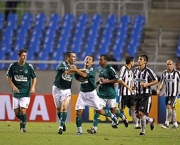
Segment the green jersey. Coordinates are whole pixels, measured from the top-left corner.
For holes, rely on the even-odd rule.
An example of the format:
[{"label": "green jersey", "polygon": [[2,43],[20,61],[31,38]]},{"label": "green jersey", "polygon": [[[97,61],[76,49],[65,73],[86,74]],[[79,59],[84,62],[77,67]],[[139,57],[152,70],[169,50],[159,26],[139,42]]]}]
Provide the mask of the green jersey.
[{"label": "green jersey", "polygon": [[[100,84],[98,91],[98,94],[100,98],[105,99],[112,99],[116,98],[116,94],[114,86],[114,83],[108,83],[106,84]],[[100,67],[99,67],[97,71],[98,71],[98,74],[99,78],[103,78],[109,80],[118,80],[118,74],[117,76],[116,72],[112,66],[108,65],[107,64],[104,68]]]},{"label": "green jersey", "polygon": [[31,84],[32,79],[36,78],[36,74],[35,73],[32,65],[27,63],[27,62],[22,66],[19,65],[18,62],[15,62],[11,64],[10,65],[6,73],[7,76],[13,79],[12,80],[12,81],[17,88],[18,88],[19,92],[20,93],[16,93],[12,92],[13,96],[13,97],[17,98],[28,97],[30,96],[30,92]]},{"label": "green jersey", "polygon": [[95,72],[93,68],[91,67],[87,69],[86,74],[87,72],[87,77],[85,78],[83,78],[78,74],[76,72],[75,77],[79,82],[80,80],[80,90],[83,92],[90,92],[96,89],[95,74]]},{"label": "green jersey", "polygon": [[55,79],[54,84],[55,86],[61,89],[71,89],[72,79],[73,79],[73,75],[69,75],[65,74],[65,71],[70,69],[70,67],[66,61],[61,62],[58,66],[57,66]]}]

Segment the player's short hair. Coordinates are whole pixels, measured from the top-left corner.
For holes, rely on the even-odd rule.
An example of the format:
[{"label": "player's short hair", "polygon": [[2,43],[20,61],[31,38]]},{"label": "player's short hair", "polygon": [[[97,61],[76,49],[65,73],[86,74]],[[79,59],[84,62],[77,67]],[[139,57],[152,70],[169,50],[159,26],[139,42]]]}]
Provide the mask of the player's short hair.
[{"label": "player's short hair", "polygon": [[70,57],[72,53],[76,53],[72,51],[67,51],[65,54],[65,58]]},{"label": "player's short hair", "polygon": [[22,56],[20,55],[25,52],[26,53],[28,52],[24,49],[20,49],[18,52],[18,56]]},{"label": "player's short hair", "polygon": [[126,60],[126,64],[129,64],[132,60],[133,62],[134,58],[130,56],[126,57],[126,58],[125,62]]},{"label": "player's short hair", "polygon": [[105,58],[103,59],[108,61],[109,59],[107,55],[105,54],[101,54],[100,57],[104,57]]},{"label": "player's short hair", "polygon": [[91,57],[93,62],[94,62],[94,56],[92,55],[86,55]]},{"label": "player's short hair", "polygon": [[148,58],[149,59],[147,55],[143,54],[138,57],[142,57],[146,62],[148,62]]}]

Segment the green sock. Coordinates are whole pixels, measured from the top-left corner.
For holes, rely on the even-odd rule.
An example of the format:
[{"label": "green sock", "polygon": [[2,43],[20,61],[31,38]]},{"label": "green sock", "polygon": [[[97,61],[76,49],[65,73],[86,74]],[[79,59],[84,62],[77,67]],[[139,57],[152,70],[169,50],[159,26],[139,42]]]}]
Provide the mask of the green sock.
[{"label": "green sock", "polygon": [[100,115],[96,113],[94,116],[93,126],[97,127],[99,122],[99,119]]},{"label": "green sock", "polygon": [[22,128],[26,128],[27,115],[28,114],[21,114],[22,127]]},{"label": "green sock", "polygon": [[62,118],[60,122],[60,126],[63,127],[65,123],[67,116],[67,112],[62,112]]},{"label": "green sock", "polygon": [[124,120],[125,118],[125,117],[117,108],[116,114],[117,116]]},{"label": "green sock", "polygon": [[62,117],[62,113],[61,112],[57,112],[57,115],[59,119],[60,121]]},{"label": "green sock", "polygon": [[21,120],[21,115],[19,114],[15,114],[18,119]]},{"label": "green sock", "polygon": [[76,125],[77,127],[81,127],[82,125],[82,116],[77,116],[76,119]]},{"label": "green sock", "polygon": [[112,117],[111,111],[110,113],[108,110],[104,109],[105,113],[104,116],[111,117]]}]

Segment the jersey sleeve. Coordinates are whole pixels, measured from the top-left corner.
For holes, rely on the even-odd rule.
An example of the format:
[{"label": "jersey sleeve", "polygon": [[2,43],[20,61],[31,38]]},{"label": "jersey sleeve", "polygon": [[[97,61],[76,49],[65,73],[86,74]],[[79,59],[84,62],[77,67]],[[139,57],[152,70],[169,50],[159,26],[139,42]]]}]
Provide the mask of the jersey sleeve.
[{"label": "jersey sleeve", "polygon": [[150,69],[148,71],[150,78],[152,81],[157,80],[158,80],[158,79],[155,73]]},{"label": "jersey sleeve", "polygon": [[119,74],[119,80],[122,80],[125,74],[125,70],[126,68],[127,67],[123,66],[120,71]]},{"label": "jersey sleeve", "polygon": [[88,77],[95,78],[95,72],[93,68],[90,68],[87,72]]},{"label": "jersey sleeve", "polygon": [[64,72],[70,68],[65,64],[67,63],[63,62],[61,63],[57,66],[57,70],[60,71]]},{"label": "jersey sleeve", "polygon": [[6,76],[10,77],[11,78],[13,73],[12,72],[12,65],[14,64],[11,63],[8,68],[7,73],[6,71]]},{"label": "jersey sleeve", "polygon": [[36,78],[36,74],[32,65],[30,64],[29,63],[30,71],[31,75],[30,73],[31,78]]},{"label": "jersey sleeve", "polygon": [[118,80],[119,79],[117,74],[114,68],[112,67],[110,67],[109,71],[110,69],[110,73],[113,78],[113,79]]}]

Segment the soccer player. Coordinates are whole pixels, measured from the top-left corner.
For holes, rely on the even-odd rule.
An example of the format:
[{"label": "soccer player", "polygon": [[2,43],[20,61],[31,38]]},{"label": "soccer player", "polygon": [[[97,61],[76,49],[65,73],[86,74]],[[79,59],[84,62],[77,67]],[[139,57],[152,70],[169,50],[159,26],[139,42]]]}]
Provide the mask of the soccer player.
[{"label": "soccer player", "polygon": [[139,135],[145,135],[146,121],[147,120],[150,124],[150,129],[153,130],[154,128],[154,123],[155,119],[153,118],[148,117],[148,115],[150,111],[152,100],[151,96],[152,94],[151,86],[156,84],[158,83],[158,79],[153,71],[148,67],[147,66],[148,60],[148,56],[146,55],[140,55],[138,59],[138,66],[134,68],[134,75],[136,90],[136,94],[135,98],[136,104],[136,116],[140,119],[141,125],[141,131]]},{"label": "soccer player", "polygon": [[76,104],[75,111],[76,109],[76,121],[77,131],[78,129],[77,135],[82,135],[82,114],[85,107],[86,106],[94,108],[96,111],[96,113],[109,117],[117,123],[115,124],[118,124],[118,120],[115,115],[114,115],[107,110],[103,110],[103,107],[100,101],[100,99],[98,95],[97,96],[96,86],[95,75],[95,71],[92,66],[94,62],[94,60],[93,56],[89,55],[85,58],[84,62],[85,66],[84,65],[84,69],[79,69],[75,68],[76,72],[75,77],[80,83],[80,90]]},{"label": "soccer player", "polygon": [[136,118],[135,109],[135,98],[134,81],[132,68],[134,65],[134,58],[129,56],[130,57],[127,57],[125,61],[126,61],[126,65],[122,66],[122,67],[120,71],[119,79],[118,83],[119,82],[121,86],[120,87],[119,104],[119,110],[120,108],[121,112],[124,112],[125,107],[131,108],[131,115],[133,119],[134,127],[136,129],[140,129],[139,125],[138,124],[138,118]]},{"label": "soccer player", "polygon": [[68,105],[71,99],[71,87],[73,76],[75,72],[75,71],[73,68],[73,64],[75,63],[76,59],[76,54],[73,52],[66,52],[65,56],[65,60],[60,63],[57,67],[56,70],[56,74],[54,83],[52,87],[52,93],[54,100],[55,105],[57,110],[57,115],[59,119],[60,123],[58,130],[58,132],[61,136],[63,131],[66,131],[65,120],[66,122],[67,115],[67,111]]},{"label": "soccer player", "polygon": [[13,105],[14,112],[16,116],[20,121],[20,128],[21,132],[26,132],[26,126],[27,118],[26,109],[27,109],[30,102],[30,95],[31,93],[35,93],[35,87],[37,79],[36,80],[36,75],[35,73],[32,65],[26,62],[27,57],[27,53],[26,50],[22,49],[18,51],[18,61],[11,63],[8,69],[6,74],[7,76],[7,80],[11,87],[12,87]]},{"label": "soccer player", "polygon": [[174,64],[173,60],[167,60],[166,67],[167,65],[167,69],[163,71],[159,84],[158,83],[157,94],[159,95],[163,85],[164,85],[166,98],[165,97],[166,109],[166,118],[165,125],[164,123],[161,127],[165,129],[166,129],[169,127],[169,123],[172,119],[173,125],[172,129],[178,129],[178,126],[176,114],[176,110],[175,106],[177,98],[179,94],[179,90],[180,84],[179,86],[180,80],[180,72],[178,70],[174,69]]},{"label": "soccer player", "polygon": [[[106,106],[106,103],[110,109],[111,113],[112,113],[121,118],[122,118],[123,122],[126,128],[127,126],[128,128],[128,122],[126,118],[116,107],[116,91],[115,93],[114,83],[116,83],[118,79],[116,72],[113,67],[107,64],[108,60],[108,59],[107,55],[103,54],[99,56],[99,62],[100,66],[98,69],[98,77],[99,75],[98,84],[100,85],[98,91],[98,96],[99,96],[104,107]],[[99,114],[95,113],[94,117],[93,126],[92,128],[87,130],[88,133],[92,133],[93,134],[97,133],[97,128],[99,120]]]}]

